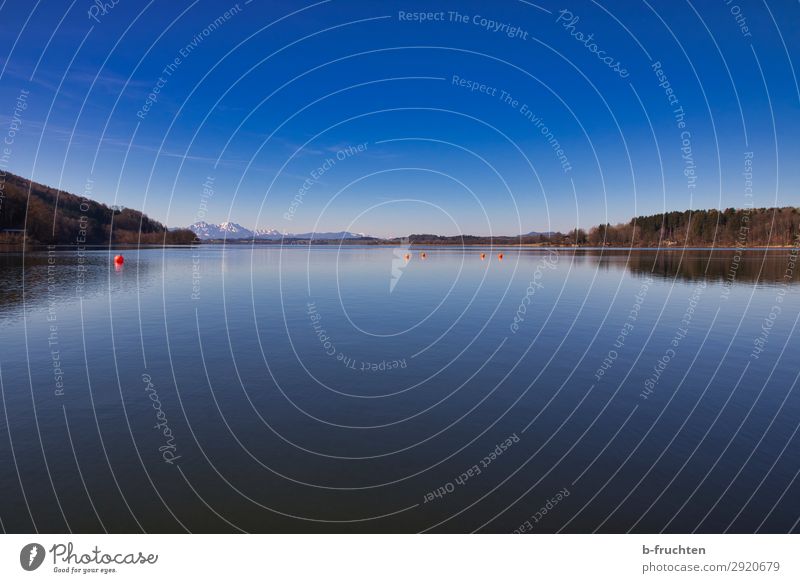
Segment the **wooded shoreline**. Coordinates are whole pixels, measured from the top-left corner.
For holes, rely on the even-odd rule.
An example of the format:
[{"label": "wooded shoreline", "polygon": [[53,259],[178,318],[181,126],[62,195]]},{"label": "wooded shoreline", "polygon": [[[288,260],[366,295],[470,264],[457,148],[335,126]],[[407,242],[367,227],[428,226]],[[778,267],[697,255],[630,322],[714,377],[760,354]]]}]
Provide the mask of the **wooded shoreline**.
[{"label": "wooded shoreline", "polygon": [[589,229],[576,228],[566,232],[529,233],[517,236],[496,236],[413,234],[407,237],[386,239],[371,237],[340,239],[293,238],[275,239],[263,238],[199,240],[190,229],[170,229],[139,211],[121,207],[111,207],[88,198],[94,186],[89,182],[83,195],[74,195],[7,173],[0,173],[0,248],[43,245],[100,246],[123,245],[145,246],[184,245],[206,243],[277,245],[346,245],[477,246],[611,248],[649,248],[790,248],[800,245],[800,212],[797,207],[690,210],[635,217],[625,223],[597,225]]}]

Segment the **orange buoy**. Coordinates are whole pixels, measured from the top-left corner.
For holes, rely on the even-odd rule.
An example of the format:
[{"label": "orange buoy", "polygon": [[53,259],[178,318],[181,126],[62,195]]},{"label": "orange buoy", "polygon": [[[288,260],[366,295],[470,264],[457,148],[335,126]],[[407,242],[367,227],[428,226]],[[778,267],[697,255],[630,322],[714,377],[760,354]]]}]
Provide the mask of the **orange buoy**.
[{"label": "orange buoy", "polygon": [[503,253],[499,253],[497,257],[498,257],[498,259],[502,261],[504,257]]},{"label": "orange buoy", "polygon": [[409,261],[411,259],[411,255],[408,253],[404,255],[404,259],[407,261]]},{"label": "orange buoy", "polygon": [[427,254],[425,252],[421,252],[420,255],[420,256],[422,259],[426,259],[427,258]]},{"label": "orange buoy", "polygon": [[485,260],[486,255],[485,253],[481,253],[480,255],[480,259],[483,260]]},{"label": "orange buoy", "polygon": [[121,255],[117,255],[114,257],[114,261],[115,265],[122,265],[124,262],[124,257]]}]

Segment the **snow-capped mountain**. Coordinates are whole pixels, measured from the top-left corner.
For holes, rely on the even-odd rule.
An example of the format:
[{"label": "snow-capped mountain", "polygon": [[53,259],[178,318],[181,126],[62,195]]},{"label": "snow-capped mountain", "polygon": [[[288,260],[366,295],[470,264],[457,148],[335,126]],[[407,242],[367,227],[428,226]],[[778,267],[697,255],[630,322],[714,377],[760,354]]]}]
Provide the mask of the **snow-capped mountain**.
[{"label": "snow-capped mountain", "polygon": [[231,239],[238,239],[253,238],[253,232],[238,224],[231,222],[224,222],[220,224],[212,224],[204,221],[200,221],[188,227],[202,240],[230,238]]},{"label": "snow-capped mountain", "polygon": [[354,233],[346,231],[342,231],[338,232],[316,232],[302,233],[288,234],[282,235],[287,238],[316,239],[353,239],[357,238],[368,237],[368,235],[361,233]]},{"label": "snow-capped mountain", "polygon": [[337,232],[303,233],[282,233],[274,229],[258,229],[254,231],[232,222],[224,222],[220,224],[214,224],[200,221],[188,227],[200,240],[233,239],[266,239],[275,240],[283,238],[312,239],[351,239],[365,237],[364,233],[354,233],[346,231]]},{"label": "snow-capped mountain", "polygon": [[256,229],[254,232],[256,238],[277,239],[281,238],[283,235],[278,230],[274,229]]}]

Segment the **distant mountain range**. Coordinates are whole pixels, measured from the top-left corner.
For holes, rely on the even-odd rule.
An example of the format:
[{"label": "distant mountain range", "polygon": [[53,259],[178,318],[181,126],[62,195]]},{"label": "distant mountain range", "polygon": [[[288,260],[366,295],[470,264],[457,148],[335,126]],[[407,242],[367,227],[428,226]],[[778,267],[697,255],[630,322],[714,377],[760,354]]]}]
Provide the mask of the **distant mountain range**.
[{"label": "distant mountain range", "polygon": [[[204,241],[228,239],[226,240],[271,240],[275,241],[283,239],[324,240],[347,240],[367,238],[374,239],[381,239],[362,233],[355,233],[347,231],[329,232],[283,233],[275,229],[261,229],[251,230],[237,223],[231,222],[224,222],[219,224],[209,223],[205,221],[199,221],[187,228],[195,234],[199,240]],[[555,232],[538,232],[534,231],[521,236],[526,237],[549,237],[555,235]],[[432,235],[426,236],[412,235],[412,237],[441,237]],[[398,237],[389,237],[390,241]]]},{"label": "distant mountain range", "polygon": [[200,240],[219,240],[226,239],[230,240],[243,239],[279,240],[283,238],[290,239],[326,239],[330,240],[341,239],[356,239],[369,237],[362,233],[353,233],[348,231],[330,232],[282,233],[274,229],[261,229],[251,230],[239,224],[231,222],[225,222],[218,224],[209,223],[204,221],[200,221],[188,227]]}]

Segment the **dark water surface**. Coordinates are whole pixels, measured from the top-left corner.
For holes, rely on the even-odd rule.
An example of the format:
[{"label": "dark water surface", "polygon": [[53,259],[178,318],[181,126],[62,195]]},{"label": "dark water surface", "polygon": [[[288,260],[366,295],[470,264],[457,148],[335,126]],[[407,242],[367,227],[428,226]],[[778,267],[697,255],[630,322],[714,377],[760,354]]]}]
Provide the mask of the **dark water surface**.
[{"label": "dark water surface", "polygon": [[0,521],[7,532],[341,531],[532,532],[778,532],[797,531],[800,514],[800,397],[796,385],[800,368],[800,269],[791,250],[647,251],[431,248],[423,260],[417,250],[353,247],[208,247],[125,251],[125,267],[115,271],[108,251],[0,255]]}]

